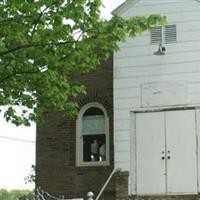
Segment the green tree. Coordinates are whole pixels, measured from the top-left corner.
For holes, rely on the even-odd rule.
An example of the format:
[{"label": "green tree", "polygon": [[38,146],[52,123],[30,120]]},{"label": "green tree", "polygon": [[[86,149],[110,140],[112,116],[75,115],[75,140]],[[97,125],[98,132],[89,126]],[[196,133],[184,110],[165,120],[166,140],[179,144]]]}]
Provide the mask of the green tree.
[{"label": "green tree", "polygon": [[28,198],[29,200],[33,200],[34,199],[34,195],[32,191],[28,190],[12,190],[8,191],[5,189],[1,189],[0,192],[0,200],[26,200]]},{"label": "green tree", "polygon": [[1,189],[0,192],[0,200],[8,199],[9,197],[8,191],[5,189]]},{"label": "green tree", "polygon": [[[19,125],[29,125],[31,121],[37,121],[40,117],[42,112],[47,108],[54,110],[61,111],[71,116],[75,114],[77,109],[77,104],[71,100],[78,96],[85,93],[85,87],[79,83],[73,80],[73,76],[79,74],[88,72],[94,69],[103,60],[107,59],[112,51],[118,50],[118,42],[125,40],[128,35],[134,37],[138,34],[151,28],[156,24],[161,24],[165,22],[164,18],[158,15],[152,15],[148,17],[134,17],[128,20],[123,19],[118,16],[114,16],[109,20],[101,19],[100,12],[101,0],[11,0],[2,0],[0,3],[0,100],[0,106],[6,106],[6,110],[2,111],[6,120]],[[21,112],[16,112],[17,105]]]},{"label": "green tree", "polygon": [[25,177],[25,182],[26,184],[31,183],[35,183],[36,178],[35,174],[36,168],[36,166],[32,164],[31,168],[31,172],[29,173],[27,177]]}]

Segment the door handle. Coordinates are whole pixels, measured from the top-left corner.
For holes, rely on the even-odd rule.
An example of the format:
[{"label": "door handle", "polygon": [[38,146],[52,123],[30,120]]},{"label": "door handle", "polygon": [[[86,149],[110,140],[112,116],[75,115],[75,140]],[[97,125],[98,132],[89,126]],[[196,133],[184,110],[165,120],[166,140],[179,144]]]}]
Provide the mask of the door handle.
[{"label": "door handle", "polygon": [[164,156],[161,157],[163,161],[164,159],[165,161],[165,157]]},{"label": "door handle", "polygon": [[171,159],[170,153],[171,153],[169,149],[167,152],[168,154],[167,158],[168,160]]}]

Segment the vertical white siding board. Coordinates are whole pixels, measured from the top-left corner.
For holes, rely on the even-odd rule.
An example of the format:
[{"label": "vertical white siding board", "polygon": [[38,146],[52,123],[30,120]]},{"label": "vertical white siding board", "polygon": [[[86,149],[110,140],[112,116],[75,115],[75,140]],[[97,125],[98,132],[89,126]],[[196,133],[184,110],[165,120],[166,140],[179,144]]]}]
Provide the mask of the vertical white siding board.
[{"label": "vertical white siding board", "polygon": [[131,168],[130,175],[130,190],[131,194],[135,195],[137,190],[136,185],[137,187],[136,176],[137,172],[136,167],[137,163],[136,152],[136,114],[132,112],[130,114],[130,141],[131,145],[130,152],[130,170]]},{"label": "vertical white siding board", "polygon": [[197,162],[198,166],[197,164],[198,172],[198,192],[200,192],[200,108],[199,108],[197,109],[196,110],[196,123],[197,139],[197,156],[198,154]]}]

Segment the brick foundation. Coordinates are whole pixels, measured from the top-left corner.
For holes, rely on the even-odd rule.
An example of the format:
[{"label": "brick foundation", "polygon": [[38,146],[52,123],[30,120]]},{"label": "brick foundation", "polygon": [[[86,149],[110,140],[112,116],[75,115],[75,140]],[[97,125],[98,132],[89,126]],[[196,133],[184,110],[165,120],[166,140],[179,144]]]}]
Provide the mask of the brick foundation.
[{"label": "brick foundation", "polygon": [[116,178],[115,182],[116,186],[116,200],[127,200],[129,199],[128,194],[128,183],[129,173],[127,172],[117,172],[116,175],[115,180]]}]

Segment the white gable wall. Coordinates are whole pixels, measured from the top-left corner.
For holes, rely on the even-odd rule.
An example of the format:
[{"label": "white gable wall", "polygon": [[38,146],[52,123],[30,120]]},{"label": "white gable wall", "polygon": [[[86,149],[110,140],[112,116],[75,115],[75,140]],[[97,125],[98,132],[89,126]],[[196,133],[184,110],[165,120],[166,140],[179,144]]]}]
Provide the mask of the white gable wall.
[{"label": "white gable wall", "polygon": [[[150,33],[145,33],[133,39],[128,39],[126,43],[120,44],[121,50],[114,54],[114,122],[115,158],[115,167],[130,171],[130,181],[129,194],[135,194],[134,185],[134,181],[135,171],[133,162],[134,156],[133,147],[134,149],[134,140],[132,132],[134,128],[133,125],[134,115],[131,114],[132,111],[161,108],[183,106],[183,107],[192,106],[200,106],[200,3],[194,0],[140,0],[133,6],[119,12],[125,19],[135,15],[148,15],[154,13],[158,13],[167,17],[168,24],[177,24],[177,43],[171,44],[163,44],[166,48],[166,55],[162,56],[157,56],[152,54],[158,49],[158,45],[151,45],[150,38]],[[145,91],[144,90],[144,85],[148,85],[149,82],[159,88],[166,87],[166,91],[169,91],[169,100],[167,97],[168,93],[165,94],[165,101],[159,98],[158,105],[147,104],[150,102],[144,102]],[[184,98],[180,99],[180,104],[177,98],[175,104],[171,103],[169,81],[172,85],[181,84],[185,93],[183,93]]]}]

